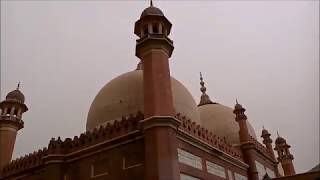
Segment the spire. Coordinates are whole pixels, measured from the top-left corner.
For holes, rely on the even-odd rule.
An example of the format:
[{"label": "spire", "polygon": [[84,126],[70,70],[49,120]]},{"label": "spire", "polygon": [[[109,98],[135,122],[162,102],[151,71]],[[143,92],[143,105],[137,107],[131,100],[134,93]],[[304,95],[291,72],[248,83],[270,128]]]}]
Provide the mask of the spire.
[{"label": "spire", "polygon": [[235,109],[242,109],[243,108],[241,104],[239,104],[239,103],[236,97],[236,100]]},{"label": "spire", "polygon": [[211,101],[209,96],[206,93],[206,89],[205,85],[204,87],[205,83],[203,80],[202,74],[200,71],[200,83],[201,87],[200,89],[202,93],[200,102],[198,106],[206,105],[207,104],[215,104],[215,103]]},{"label": "spire", "polygon": [[153,7],[153,2],[154,1],[150,0],[150,6]]},{"label": "spire", "polygon": [[19,80],[16,90],[19,90],[20,86],[20,82]]},{"label": "spire", "polygon": [[201,89],[200,89],[203,94],[205,94],[206,90],[206,87],[203,85],[205,84],[203,80],[202,74],[200,71],[200,81]]}]

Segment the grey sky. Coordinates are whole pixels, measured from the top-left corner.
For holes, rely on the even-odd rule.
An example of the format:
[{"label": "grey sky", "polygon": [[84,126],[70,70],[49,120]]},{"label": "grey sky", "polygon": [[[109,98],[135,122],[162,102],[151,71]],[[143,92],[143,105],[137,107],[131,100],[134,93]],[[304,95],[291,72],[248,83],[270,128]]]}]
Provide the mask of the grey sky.
[{"label": "grey sky", "polygon": [[[174,41],[175,49],[170,62],[172,75],[182,82],[190,91],[198,103],[200,94],[199,71],[203,73],[208,93],[213,100],[228,106],[233,106],[236,97],[246,108],[249,119],[259,137],[263,125],[271,132],[274,140],[278,129],[281,136],[286,138],[295,157],[294,163],[297,171],[301,172],[311,169],[319,160],[319,1],[304,1],[154,1],[155,5],[161,8],[173,25],[171,37]],[[134,69],[139,60],[134,55],[136,37],[133,32],[134,24],[144,8],[148,5],[147,1],[23,1],[1,1],[1,99],[21,81],[21,89],[25,95],[29,110],[24,116],[25,128],[19,132],[14,155],[16,157],[32,152],[47,145],[51,137],[72,137],[85,131],[87,113],[93,99],[102,86],[113,78],[123,73]]]}]

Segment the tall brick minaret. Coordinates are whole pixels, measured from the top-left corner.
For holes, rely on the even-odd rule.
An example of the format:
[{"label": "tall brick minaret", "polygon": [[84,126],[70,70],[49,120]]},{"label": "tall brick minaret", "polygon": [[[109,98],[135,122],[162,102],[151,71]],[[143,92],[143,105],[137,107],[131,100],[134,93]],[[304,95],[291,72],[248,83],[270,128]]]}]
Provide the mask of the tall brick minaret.
[{"label": "tall brick minaret", "polygon": [[292,162],[294,158],[292,154],[290,153],[289,149],[291,146],[287,144],[286,140],[282,137],[279,136],[279,133],[278,136],[275,142],[275,150],[276,150],[278,154],[278,158],[277,158],[280,163],[281,163],[284,173],[285,176],[289,176],[297,174],[295,172],[294,166]]},{"label": "tall brick minaret", "polygon": [[24,123],[22,120],[22,114],[28,110],[27,106],[24,103],[25,98],[24,96],[19,89],[19,83],[17,89],[12,91],[8,93],[5,100],[1,102],[0,103],[0,173],[2,169],[2,168],[11,161],[12,155],[14,148],[17,132],[24,127]]},{"label": "tall brick minaret", "polygon": [[250,137],[247,124],[247,117],[244,112],[247,110],[244,108],[236,100],[236,104],[233,112],[236,116],[235,120],[238,122],[239,126],[239,130],[240,146],[241,150],[242,150],[245,162],[249,165],[248,172],[248,179],[251,180],[259,180],[258,172],[256,167],[255,160],[254,144],[250,139]]},{"label": "tall brick minaret", "polygon": [[140,59],[143,64],[144,102],[144,113],[146,119],[140,123],[144,133],[145,153],[145,180],[179,180],[179,170],[177,158],[177,147],[176,130],[180,123],[181,122],[174,118],[175,112],[174,113],[169,63],[169,59],[174,49],[172,40],[168,37],[171,29],[171,24],[160,9],[154,7],[151,0],[150,6],[143,11],[140,18],[135,24],[134,32],[139,38],[136,43],[136,56]]}]

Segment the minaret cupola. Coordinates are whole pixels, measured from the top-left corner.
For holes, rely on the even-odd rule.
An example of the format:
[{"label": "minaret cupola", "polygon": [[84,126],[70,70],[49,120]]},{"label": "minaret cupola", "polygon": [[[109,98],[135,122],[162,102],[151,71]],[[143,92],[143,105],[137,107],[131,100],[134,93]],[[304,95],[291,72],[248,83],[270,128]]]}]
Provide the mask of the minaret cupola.
[{"label": "minaret cupola", "polygon": [[[136,52],[136,56],[140,58],[142,58],[142,52],[144,53],[146,49],[144,48],[155,48],[154,45],[162,46],[166,51],[170,58],[174,48],[173,46],[173,42],[172,40],[168,38],[172,25],[168,19],[166,18],[161,10],[153,5],[152,1],[150,1],[150,6],[145,9],[142,13],[139,20],[135,23],[134,33],[140,38],[138,40],[137,38]],[[153,43],[156,41],[158,43]]]},{"label": "minaret cupola", "polygon": [[235,120],[238,122],[242,120],[247,120],[247,116],[245,114],[246,109],[242,107],[242,105],[238,103],[238,102],[236,98],[236,104],[234,108],[234,111],[233,111],[236,116]]},{"label": "minaret cupola", "polygon": [[[8,93],[4,101],[0,102],[0,108],[1,112],[0,116],[4,116],[20,120],[22,119],[22,114],[28,110],[27,106],[24,103],[25,99],[24,95],[20,90],[20,83],[18,83],[18,85],[16,89]],[[23,123],[22,120],[19,126],[21,128],[23,127]]]},{"label": "minaret cupola", "polygon": [[6,100],[9,101],[14,101],[19,102],[23,104],[25,100],[24,94],[19,90],[20,88],[20,82],[19,82],[16,89],[10,92],[6,95]]}]

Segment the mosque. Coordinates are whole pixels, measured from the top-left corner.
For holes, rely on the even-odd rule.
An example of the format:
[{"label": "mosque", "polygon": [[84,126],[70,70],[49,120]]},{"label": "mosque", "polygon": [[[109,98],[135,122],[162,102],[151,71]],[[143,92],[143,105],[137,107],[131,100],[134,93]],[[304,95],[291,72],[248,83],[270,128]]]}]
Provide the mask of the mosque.
[{"label": "mosque", "polygon": [[[168,61],[172,54],[174,49],[173,41],[169,37],[172,24],[165,16],[162,11],[151,3],[145,10],[135,24],[134,31],[138,38],[136,42],[136,56],[141,60],[138,64],[136,69],[120,75],[109,82],[100,90],[94,99],[89,110],[86,125],[86,132],[72,138],[53,138],[49,141],[48,146],[18,159],[12,160],[17,132],[25,126],[21,116],[28,110],[24,96],[19,87],[8,93],[5,99],[0,104],[0,179],[31,180],[85,180],[89,179],[102,180],[194,180],[247,180],[278,179],[296,176],[293,162],[294,156],[289,152],[290,146],[284,138],[278,136],[274,145],[269,133],[266,129],[262,130],[261,135],[256,135],[254,129],[245,115],[246,109],[237,102],[233,108],[225,106],[217,102],[212,101],[206,91],[205,82],[200,74],[200,88],[202,95],[198,104],[186,87],[180,82],[170,75],[170,69]],[[263,144],[259,142],[257,138],[262,138]]]}]

